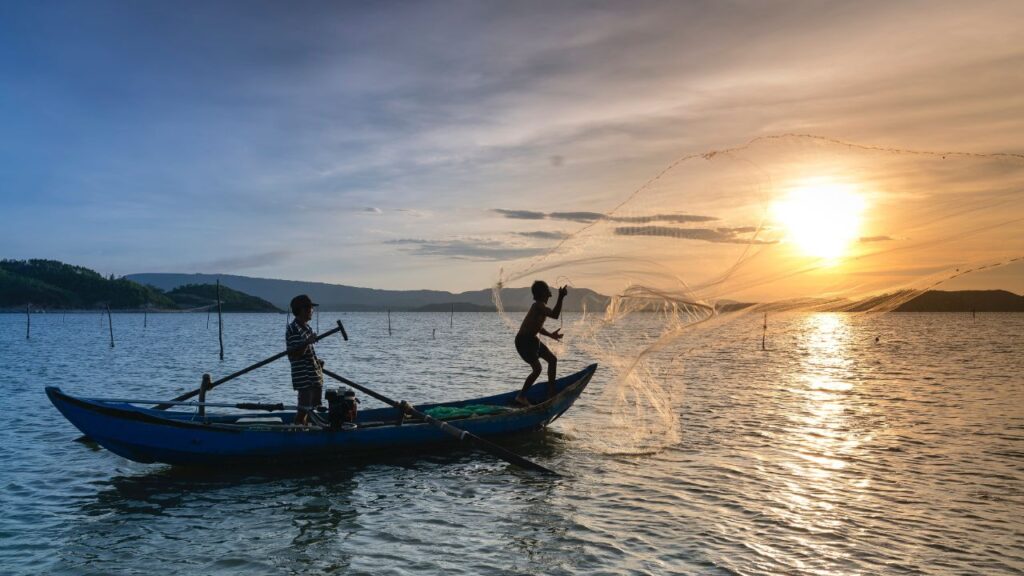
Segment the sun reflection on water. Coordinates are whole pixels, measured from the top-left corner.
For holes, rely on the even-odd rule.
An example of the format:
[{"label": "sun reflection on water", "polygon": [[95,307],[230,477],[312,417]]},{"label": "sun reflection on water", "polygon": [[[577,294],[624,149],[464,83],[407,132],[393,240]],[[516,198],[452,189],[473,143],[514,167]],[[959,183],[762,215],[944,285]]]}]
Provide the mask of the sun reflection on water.
[{"label": "sun reflection on water", "polygon": [[791,373],[792,382],[787,391],[791,395],[792,411],[789,417],[790,426],[783,441],[785,457],[783,464],[788,476],[779,497],[788,511],[788,521],[811,531],[835,530],[843,526],[843,505],[867,487],[868,479],[851,477],[847,471],[854,459],[860,457],[859,446],[870,438],[859,431],[855,421],[861,417],[863,408],[856,400],[857,384],[850,371],[853,360],[850,348],[853,338],[848,319],[841,314],[816,314],[805,317],[796,342],[798,358]]}]

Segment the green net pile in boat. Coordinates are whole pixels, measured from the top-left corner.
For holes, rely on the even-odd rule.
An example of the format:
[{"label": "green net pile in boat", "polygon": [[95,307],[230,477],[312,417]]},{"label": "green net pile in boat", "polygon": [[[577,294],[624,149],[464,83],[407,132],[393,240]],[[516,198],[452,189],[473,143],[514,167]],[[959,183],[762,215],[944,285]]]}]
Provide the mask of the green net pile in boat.
[{"label": "green net pile in boat", "polygon": [[423,411],[428,415],[439,420],[496,414],[506,412],[512,409],[507,407],[490,405],[468,405],[459,407],[445,406],[434,407]]}]

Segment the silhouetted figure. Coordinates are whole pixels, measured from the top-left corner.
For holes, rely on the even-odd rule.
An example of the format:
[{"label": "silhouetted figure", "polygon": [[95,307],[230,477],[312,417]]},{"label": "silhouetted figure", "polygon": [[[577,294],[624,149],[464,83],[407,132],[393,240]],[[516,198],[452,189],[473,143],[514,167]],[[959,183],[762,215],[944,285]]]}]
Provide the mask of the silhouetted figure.
[{"label": "silhouetted figure", "polygon": [[295,320],[286,327],[286,345],[291,366],[292,384],[297,393],[298,409],[296,415],[295,424],[299,425],[306,424],[309,420],[309,412],[321,405],[322,399],[323,375],[322,369],[325,362],[317,357],[313,345],[317,335],[308,324],[313,315],[313,307],[318,306],[304,293],[292,299],[290,307]]},{"label": "silhouetted figure", "polygon": [[515,347],[521,358],[531,366],[532,371],[525,381],[523,388],[514,400],[515,404],[528,406],[529,402],[526,398],[526,393],[541,373],[540,359],[544,359],[548,364],[548,398],[553,397],[555,393],[555,381],[557,358],[539,339],[538,333],[556,340],[561,340],[560,328],[550,333],[542,327],[547,317],[559,319],[564,298],[567,294],[567,287],[559,287],[557,303],[552,310],[546,306],[552,294],[547,284],[542,281],[535,281],[531,287],[534,302],[527,313],[515,338]]}]

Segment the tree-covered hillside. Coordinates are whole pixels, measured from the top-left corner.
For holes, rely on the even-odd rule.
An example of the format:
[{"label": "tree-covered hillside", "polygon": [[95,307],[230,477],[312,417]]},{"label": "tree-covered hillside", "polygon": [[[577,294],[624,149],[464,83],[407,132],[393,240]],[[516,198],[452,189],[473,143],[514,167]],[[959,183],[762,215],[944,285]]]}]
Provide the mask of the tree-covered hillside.
[{"label": "tree-covered hillside", "polygon": [[[217,286],[212,284],[188,284],[174,289],[165,294],[182,308],[195,308],[215,306],[217,302]],[[280,312],[280,310],[268,301],[232,289],[222,285],[220,291],[221,309],[226,312]]]},{"label": "tree-covered hillside", "polygon": [[113,309],[129,309],[146,307],[167,308],[175,307],[174,302],[156,289],[125,279],[106,278],[90,269],[45,259],[11,260],[0,260],[0,308],[12,308],[30,305],[41,308],[70,309],[87,309],[108,305]]}]

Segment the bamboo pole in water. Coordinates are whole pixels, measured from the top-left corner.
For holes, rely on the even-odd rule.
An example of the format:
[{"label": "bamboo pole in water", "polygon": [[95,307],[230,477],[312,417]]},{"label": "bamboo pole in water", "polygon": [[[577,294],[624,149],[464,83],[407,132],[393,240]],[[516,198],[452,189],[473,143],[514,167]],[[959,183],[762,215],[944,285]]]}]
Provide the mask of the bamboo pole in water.
[{"label": "bamboo pole in water", "polygon": [[26,328],[26,339],[30,339],[30,328],[31,324],[30,309],[31,304],[26,304],[26,319],[27,323]]},{"label": "bamboo pole in water", "polygon": [[453,328],[454,314],[454,310],[455,306],[452,302],[451,309],[450,324],[450,328]]},{"label": "bamboo pole in water", "polygon": [[114,338],[112,327],[112,317],[109,305],[107,303],[106,308],[108,319],[108,324],[110,336],[110,347],[113,348],[115,347]]},{"label": "bamboo pole in water", "polygon": [[390,315],[390,309],[387,309],[388,332],[389,336],[393,335],[392,334],[392,331]]},{"label": "bamboo pole in water", "polygon": [[205,418],[205,403],[206,393],[211,387],[212,381],[211,374],[205,373],[202,378],[199,394],[199,418]]},{"label": "bamboo pole in water", "polygon": [[765,347],[766,339],[767,319],[767,315],[765,312],[764,315],[762,341],[762,351],[766,350],[766,345]]},{"label": "bamboo pole in water", "polygon": [[220,360],[224,361],[224,353],[222,321],[222,310],[220,292],[220,283],[218,278],[216,286],[217,286],[217,298],[218,320],[218,331],[220,350]]}]

